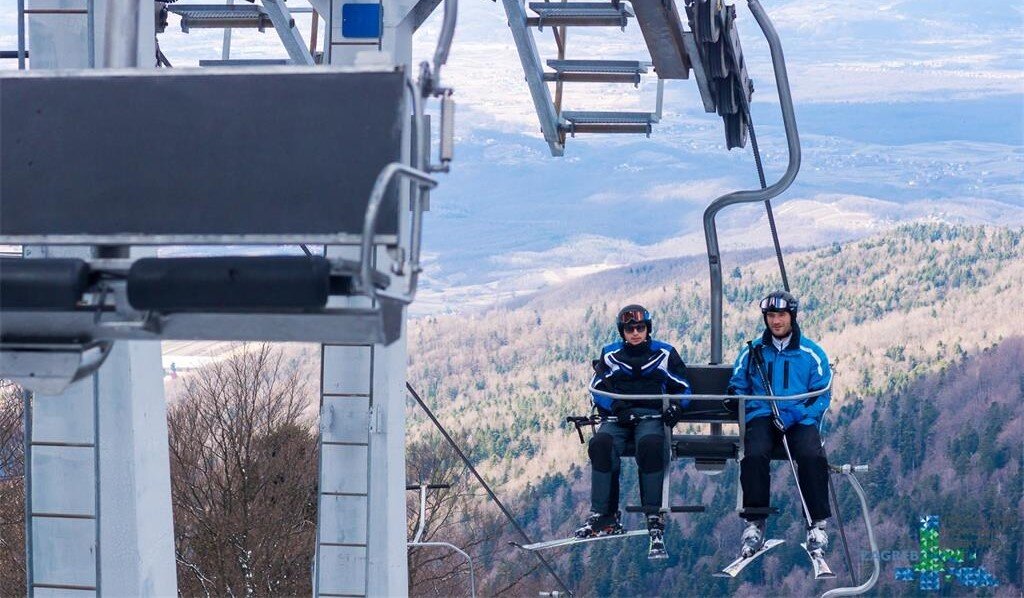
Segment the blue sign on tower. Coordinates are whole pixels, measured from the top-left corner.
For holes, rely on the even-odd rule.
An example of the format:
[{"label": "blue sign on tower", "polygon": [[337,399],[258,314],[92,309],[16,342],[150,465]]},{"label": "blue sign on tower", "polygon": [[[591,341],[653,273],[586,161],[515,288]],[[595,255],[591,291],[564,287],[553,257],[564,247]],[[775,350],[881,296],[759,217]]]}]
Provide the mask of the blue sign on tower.
[{"label": "blue sign on tower", "polygon": [[382,32],[382,6],[377,3],[347,3],[342,5],[342,35],[346,38],[367,38],[380,39]]}]

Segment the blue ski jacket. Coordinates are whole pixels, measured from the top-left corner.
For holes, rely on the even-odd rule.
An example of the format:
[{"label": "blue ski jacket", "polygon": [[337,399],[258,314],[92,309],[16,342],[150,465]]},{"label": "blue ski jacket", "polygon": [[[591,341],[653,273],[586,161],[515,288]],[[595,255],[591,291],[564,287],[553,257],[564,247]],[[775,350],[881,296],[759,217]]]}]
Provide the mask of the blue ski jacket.
[{"label": "blue ski jacket", "polygon": [[[766,329],[761,338],[752,341],[753,350],[762,353],[764,372],[770,382],[773,393],[767,391],[757,370],[748,346],[743,346],[735,362],[729,385],[729,394],[791,396],[825,388],[831,380],[832,374],[827,355],[816,343],[802,336],[798,326],[794,324],[792,336],[788,344],[779,352],[774,345],[770,332]],[[788,429],[792,424],[798,424],[819,426],[823,414],[831,402],[831,390],[818,396],[804,401],[779,401],[778,405],[783,427]],[[753,419],[772,415],[769,401],[746,401],[745,421],[749,423]]]},{"label": "blue ski jacket", "polygon": [[[600,359],[593,362],[595,373],[590,387],[618,394],[666,394],[681,395],[692,394],[686,375],[686,366],[676,350],[670,344],[650,339],[640,345],[632,346],[622,341],[607,345],[602,350]],[[592,393],[594,403],[598,408],[607,412],[613,411],[615,399]],[[630,407],[661,410],[661,405],[654,401],[630,401]],[[686,407],[690,401],[685,399],[673,400],[682,407]]]}]

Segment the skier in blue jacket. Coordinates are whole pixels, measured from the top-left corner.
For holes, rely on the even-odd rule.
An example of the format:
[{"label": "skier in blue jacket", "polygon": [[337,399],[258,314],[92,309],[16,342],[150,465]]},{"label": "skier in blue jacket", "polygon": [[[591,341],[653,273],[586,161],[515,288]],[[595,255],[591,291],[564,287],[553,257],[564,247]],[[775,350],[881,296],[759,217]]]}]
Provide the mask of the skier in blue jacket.
[{"label": "skier in blue jacket", "polygon": [[[641,504],[648,510],[647,522],[651,540],[651,558],[660,558],[664,555],[663,522],[656,510],[661,506],[662,485],[668,460],[665,427],[677,423],[689,401],[675,398],[664,413],[660,402],[643,400],[613,399],[594,392],[594,404],[602,415],[615,416],[618,420],[604,422],[589,442],[588,451],[592,467],[592,496],[591,513],[584,525],[575,531],[575,536],[582,538],[623,533],[618,507],[619,495],[619,462],[628,441],[634,442],[640,481]],[[632,304],[621,309],[617,317],[617,328],[622,340],[604,347],[600,359],[594,361],[595,374],[591,384],[592,388],[616,394],[651,395],[671,394],[678,395],[692,394],[686,376],[686,367],[678,353],[671,345],[655,340],[651,336],[653,325],[650,313],[640,305]],[[644,416],[660,415],[661,419],[640,419]]]},{"label": "skier in blue jacket", "polygon": [[[770,503],[770,462],[773,449],[781,446],[784,434],[798,470],[798,479],[810,520],[807,536],[807,552],[821,556],[829,543],[824,523],[831,515],[828,502],[828,465],[819,432],[822,417],[830,402],[830,391],[802,401],[779,401],[777,418],[768,401],[747,401],[745,407],[745,425],[744,456],[740,464],[744,509],[763,509],[759,513],[740,514],[748,523],[743,533],[741,556],[752,556],[764,545],[766,510]],[[761,337],[744,346],[736,360],[728,394],[790,396],[822,389],[829,385],[832,375],[827,355],[816,343],[803,336],[797,323],[798,300],[789,292],[770,293],[760,304],[766,327]],[[762,374],[769,380],[770,389],[763,383]]]}]

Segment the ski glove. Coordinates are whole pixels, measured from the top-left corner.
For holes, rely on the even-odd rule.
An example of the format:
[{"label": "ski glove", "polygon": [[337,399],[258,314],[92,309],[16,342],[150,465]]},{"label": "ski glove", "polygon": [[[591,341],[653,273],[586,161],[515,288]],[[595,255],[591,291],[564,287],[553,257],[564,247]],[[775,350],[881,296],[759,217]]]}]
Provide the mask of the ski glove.
[{"label": "ski glove", "polygon": [[799,415],[788,412],[790,411],[780,409],[778,417],[772,417],[773,423],[780,431],[784,432],[799,420]]},{"label": "ski glove", "polygon": [[682,419],[684,412],[683,408],[676,404],[672,404],[662,413],[662,420],[665,425],[672,427]]},{"label": "ski glove", "polygon": [[[731,414],[738,415],[738,401],[735,399],[722,399],[722,405],[725,410]],[[736,388],[730,385],[727,389],[726,394],[732,396],[740,394]]]},{"label": "ski glove", "polygon": [[618,420],[619,424],[628,426],[635,424],[638,419],[636,415],[632,412],[632,407],[626,403],[619,401],[614,401],[612,407],[613,414]]}]

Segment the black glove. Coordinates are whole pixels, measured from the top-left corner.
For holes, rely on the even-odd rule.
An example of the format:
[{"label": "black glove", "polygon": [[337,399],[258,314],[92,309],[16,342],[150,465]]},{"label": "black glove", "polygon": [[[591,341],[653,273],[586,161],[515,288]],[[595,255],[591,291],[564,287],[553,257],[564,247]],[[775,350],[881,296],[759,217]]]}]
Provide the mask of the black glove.
[{"label": "black glove", "polygon": [[672,427],[681,420],[684,414],[683,408],[676,404],[671,404],[662,414],[662,420],[665,425]]},{"label": "black glove", "polygon": [[[725,410],[731,414],[738,414],[738,401],[734,399],[723,399],[722,405]],[[727,395],[732,396],[739,394],[736,388],[732,386],[728,386],[726,393]]]},{"label": "black glove", "polygon": [[615,401],[612,406],[613,415],[617,418],[617,423],[624,425],[634,425],[638,419],[636,415],[634,414],[631,406],[625,402]]}]

